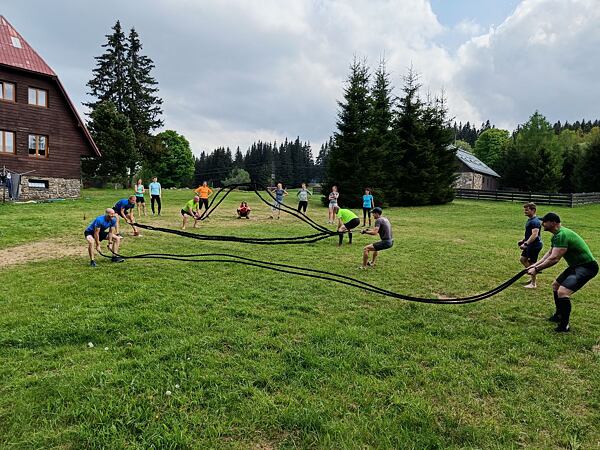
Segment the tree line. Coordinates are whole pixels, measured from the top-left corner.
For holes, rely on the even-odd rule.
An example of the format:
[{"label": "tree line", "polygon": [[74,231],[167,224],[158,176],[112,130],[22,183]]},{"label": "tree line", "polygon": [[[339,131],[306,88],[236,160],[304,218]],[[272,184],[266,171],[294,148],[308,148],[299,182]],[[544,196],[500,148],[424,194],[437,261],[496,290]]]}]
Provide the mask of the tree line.
[{"label": "tree line", "polygon": [[500,188],[544,192],[562,192],[566,193],[600,191],[600,178],[598,171],[600,160],[600,121],[577,121],[573,124],[557,122],[552,124],[537,110],[526,123],[520,124],[514,132],[492,126],[480,131],[473,145],[466,140],[456,140],[455,145],[472,153],[497,172],[501,176]]},{"label": "tree line", "polygon": [[239,147],[233,153],[229,147],[219,147],[211,153],[202,152],[195,160],[195,174],[194,178],[196,184],[206,181],[215,186],[251,181],[266,185],[272,185],[277,182],[281,182],[287,186],[298,186],[302,183],[320,182],[322,178],[324,160],[322,156],[327,150],[327,144],[323,144],[316,162],[313,158],[310,143],[301,141],[298,136],[294,141],[285,139],[283,143],[258,141],[254,143],[243,154]]}]

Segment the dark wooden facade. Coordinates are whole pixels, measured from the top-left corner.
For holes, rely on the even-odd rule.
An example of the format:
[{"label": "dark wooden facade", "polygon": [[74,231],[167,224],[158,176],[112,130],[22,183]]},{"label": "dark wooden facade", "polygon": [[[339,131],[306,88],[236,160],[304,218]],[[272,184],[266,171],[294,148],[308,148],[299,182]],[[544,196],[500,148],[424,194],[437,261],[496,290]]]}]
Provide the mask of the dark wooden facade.
[{"label": "dark wooden facade", "polygon": [[[0,100],[0,130],[15,132],[15,154],[11,154],[0,152],[0,168],[4,165],[12,171],[21,173],[33,171],[29,177],[43,178],[81,179],[81,157],[97,155],[91,140],[68,98],[58,78],[14,68],[0,64],[0,80],[15,84],[15,102]],[[48,136],[47,158],[29,156],[28,137],[31,134]],[[36,106],[28,104],[28,87],[47,90],[47,107]]]}]

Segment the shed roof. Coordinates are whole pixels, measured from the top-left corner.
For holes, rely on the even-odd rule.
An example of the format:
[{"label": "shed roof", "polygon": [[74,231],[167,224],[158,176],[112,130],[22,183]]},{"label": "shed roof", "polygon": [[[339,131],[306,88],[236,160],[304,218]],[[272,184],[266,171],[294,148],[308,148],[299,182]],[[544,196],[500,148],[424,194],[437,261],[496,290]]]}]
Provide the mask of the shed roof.
[{"label": "shed roof", "polygon": [[458,159],[462,162],[474,172],[483,174],[495,177],[500,179],[500,175],[472,154],[457,147],[456,148],[456,155]]}]

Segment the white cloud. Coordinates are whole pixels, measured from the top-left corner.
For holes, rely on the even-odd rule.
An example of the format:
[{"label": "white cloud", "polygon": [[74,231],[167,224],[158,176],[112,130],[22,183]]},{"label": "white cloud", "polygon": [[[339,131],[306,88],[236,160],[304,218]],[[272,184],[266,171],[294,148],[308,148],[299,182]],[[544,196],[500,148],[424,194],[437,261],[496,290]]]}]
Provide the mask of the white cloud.
[{"label": "white cloud", "polygon": [[463,19],[454,27],[455,31],[461,34],[466,35],[470,37],[480,34],[484,31],[482,26],[473,19]]},{"label": "white cloud", "polygon": [[583,118],[594,119],[599,115],[597,106],[600,102],[600,86],[596,81],[600,63],[595,55],[600,42],[600,9],[594,0],[524,0],[504,22],[484,35],[469,40],[458,51],[458,69],[453,80],[452,89],[462,94],[465,103],[469,105],[474,116],[465,115],[465,120],[470,117],[477,121],[485,119],[512,128],[525,121],[537,109],[551,120],[573,120]]}]

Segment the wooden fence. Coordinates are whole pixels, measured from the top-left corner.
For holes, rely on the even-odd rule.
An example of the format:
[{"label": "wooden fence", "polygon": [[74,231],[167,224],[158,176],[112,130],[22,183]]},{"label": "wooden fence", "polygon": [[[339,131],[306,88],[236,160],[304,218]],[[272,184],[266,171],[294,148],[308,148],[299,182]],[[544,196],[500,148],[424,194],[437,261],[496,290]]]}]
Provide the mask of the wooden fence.
[{"label": "wooden fence", "polygon": [[489,190],[463,189],[456,189],[456,197],[464,199],[484,200],[493,201],[507,201],[524,203],[529,202],[533,202],[537,204],[553,205],[570,207],[574,207],[589,204],[595,204],[600,203],[600,192],[588,193],[571,193],[567,194],[555,193],[525,192],[504,191],[500,190],[493,191]]}]

